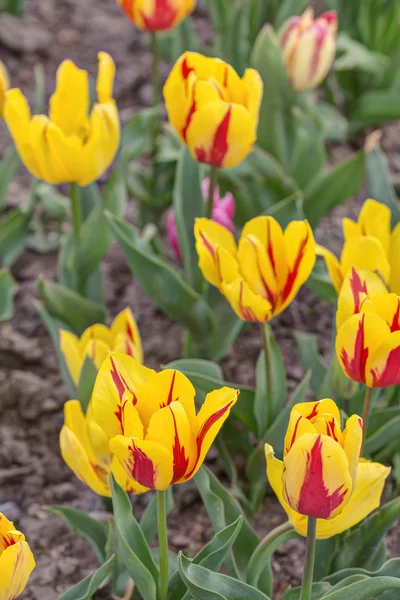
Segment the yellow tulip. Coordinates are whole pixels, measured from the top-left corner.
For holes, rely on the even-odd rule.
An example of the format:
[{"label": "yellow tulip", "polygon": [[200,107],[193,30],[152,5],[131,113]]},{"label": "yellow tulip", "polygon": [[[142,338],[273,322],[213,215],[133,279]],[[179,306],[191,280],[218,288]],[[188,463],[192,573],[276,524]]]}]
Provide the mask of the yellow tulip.
[{"label": "yellow tulip", "polygon": [[359,270],[371,271],[379,274],[392,292],[400,295],[400,222],[391,232],[391,213],[389,207],[369,198],[364,203],[357,222],[347,218],[343,219],[344,244],[340,260],[335,257],[333,253],[322,246],[317,246],[317,254],[324,257],[327,269],[335,289],[339,293],[344,280],[350,269],[354,267]]},{"label": "yellow tulip", "polygon": [[59,184],[65,182],[76,183],[84,187],[99,178],[111,164],[118,149],[120,138],[120,128],[118,111],[112,96],[115,68],[112,58],[104,52],[99,52],[99,71],[97,81],[97,101],[89,114],[90,103],[88,73],[79,69],[69,60],[65,60],[60,66],[57,72],[57,88],[50,101],[49,117],[42,115],[31,116],[30,108],[20,89],[12,89],[7,92],[4,116],[21,158],[27,168],[34,176],[51,184]]},{"label": "yellow tulip", "polygon": [[62,353],[74,384],[78,385],[82,368],[87,357],[89,355],[98,369],[111,351],[121,352],[133,357],[139,362],[143,363],[143,354],[140,334],[134,317],[130,308],[126,308],[115,318],[110,328],[102,324],[98,324],[88,327],[80,338],[66,330],[60,330],[60,345]]},{"label": "yellow tulip", "polygon": [[239,164],[251,151],[256,138],[260,104],[262,97],[263,85],[259,73],[253,69],[247,69],[241,79],[230,65],[217,58],[211,58],[192,52],[186,52],[177,61],[170,74],[164,87],[164,96],[169,120],[181,139],[188,147],[195,160],[218,167],[233,167]]},{"label": "yellow tulip", "polygon": [[193,11],[196,5],[196,0],[117,0],[127,16],[139,29],[152,32],[172,29],[181,23],[181,21]]},{"label": "yellow tulip", "polygon": [[196,219],[195,226],[196,249],[199,256],[199,266],[206,280],[218,288],[227,299],[238,316],[243,320],[257,322],[266,322],[284,310],[293,300],[302,284],[308,279],[315,262],[315,243],[312,231],[307,221],[292,221],[284,232],[278,222],[271,217],[260,216],[251,220],[244,226],[237,248],[233,234],[216,222],[204,218]]},{"label": "yellow tulip", "polygon": [[292,17],[284,23],[280,36],[280,40],[285,67],[294,89],[301,92],[311,90],[318,86],[326,76],[334,60],[336,48],[337,22],[337,14],[334,10],[323,13],[318,18],[314,19],[313,9],[307,9],[301,17],[297,16]]},{"label": "yellow tulip", "polygon": [[118,458],[134,485],[138,484],[148,489],[165,490],[173,483],[183,483],[194,476],[203,462],[207,452],[237,399],[239,391],[226,387],[209,393],[197,416],[194,403],[195,390],[189,380],[178,370],[166,370],[158,373],[141,365],[130,356],[112,352],[99,370],[92,396],[93,416],[110,441],[111,452]]},{"label": "yellow tulip", "polygon": [[93,418],[92,404],[90,404],[85,417],[80,402],[76,400],[70,400],[64,406],[64,425],[60,434],[60,446],[63,459],[76,476],[96,493],[102,496],[111,497],[109,481],[111,471],[121,487],[130,493],[139,494],[146,490],[128,477],[118,461],[111,453],[109,449],[109,439]]},{"label": "yellow tulip", "polygon": [[272,446],[265,444],[268,480],[297,532],[305,537],[307,529],[307,517],[317,518],[317,539],[327,538],[342,532],[356,524],[379,506],[384,483],[391,469],[377,463],[371,463],[359,459],[362,440],[362,421],[356,414],[349,418],[344,431],[341,430],[339,409],[331,399],[325,399],[318,402],[299,403],[293,407],[285,440],[283,461],[276,459]]},{"label": "yellow tulip", "polygon": [[339,295],[337,320],[338,330],[336,340],[336,351],[339,362],[347,376],[357,382],[365,384],[369,387],[386,387],[400,384],[400,297],[392,293],[388,293],[379,276],[373,273],[358,271],[354,267],[346,277]]},{"label": "yellow tulip", "polygon": [[3,115],[6,93],[9,87],[9,80],[7,71],[4,64],[0,59],[0,117]]},{"label": "yellow tulip", "polygon": [[23,534],[15,529],[14,524],[7,519],[1,512],[0,514],[0,600],[13,600],[19,596],[25,588],[31,573],[35,566],[35,561],[31,550]]}]

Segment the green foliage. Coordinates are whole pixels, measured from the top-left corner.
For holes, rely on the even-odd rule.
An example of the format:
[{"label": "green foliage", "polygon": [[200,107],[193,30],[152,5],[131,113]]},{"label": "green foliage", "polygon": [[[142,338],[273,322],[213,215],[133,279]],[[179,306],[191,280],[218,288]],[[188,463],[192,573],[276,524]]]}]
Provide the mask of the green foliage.
[{"label": "green foliage", "polygon": [[4,322],[12,317],[14,312],[14,297],[17,291],[17,286],[15,281],[7,269],[0,269],[0,322]]},{"label": "green foliage", "polygon": [[106,562],[93,573],[77,584],[60,596],[59,600],[90,600],[98,589],[99,590],[108,580],[113,564],[114,556],[111,556]]}]

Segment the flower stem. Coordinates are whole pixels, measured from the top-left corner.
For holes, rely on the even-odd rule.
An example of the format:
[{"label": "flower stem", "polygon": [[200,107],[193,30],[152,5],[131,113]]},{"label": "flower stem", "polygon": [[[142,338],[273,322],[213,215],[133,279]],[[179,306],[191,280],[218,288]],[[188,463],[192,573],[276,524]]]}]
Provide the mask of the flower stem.
[{"label": "flower stem", "polygon": [[368,427],[369,418],[371,406],[372,396],[372,388],[368,387],[366,389],[363,408],[363,440],[361,449],[360,456],[362,456],[364,449],[366,438]]},{"label": "flower stem", "polygon": [[80,231],[82,220],[82,213],[78,187],[76,183],[70,183],[70,198],[71,202],[72,218],[73,232],[74,238],[78,238]]},{"label": "flower stem", "polygon": [[313,578],[315,558],[316,536],[317,519],[313,517],[308,517],[306,545],[306,551],[302,584],[301,591],[300,600],[311,600]]},{"label": "flower stem", "polygon": [[158,600],[166,600],[168,592],[168,539],[166,517],[166,491],[157,491],[157,508],[158,530],[159,552],[160,559],[159,570],[158,593]]},{"label": "flower stem", "polygon": [[270,341],[271,331],[270,326],[266,323],[261,323],[262,330],[262,334],[264,354],[265,366],[266,388],[267,395],[266,402],[266,406],[265,425],[268,426],[270,422],[271,416],[271,401],[272,395],[271,382],[271,348]]},{"label": "flower stem", "polygon": [[152,72],[152,106],[155,110],[154,123],[152,130],[151,155],[153,195],[154,193],[153,201],[154,203],[157,187],[157,163],[158,143],[158,139],[160,127],[160,82],[159,59],[159,53],[157,33],[151,32]]},{"label": "flower stem", "polygon": [[209,191],[206,208],[206,216],[208,219],[212,219],[213,210],[214,194],[218,181],[218,168],[214,166],[211,166],[210,175],[210,182]]}]

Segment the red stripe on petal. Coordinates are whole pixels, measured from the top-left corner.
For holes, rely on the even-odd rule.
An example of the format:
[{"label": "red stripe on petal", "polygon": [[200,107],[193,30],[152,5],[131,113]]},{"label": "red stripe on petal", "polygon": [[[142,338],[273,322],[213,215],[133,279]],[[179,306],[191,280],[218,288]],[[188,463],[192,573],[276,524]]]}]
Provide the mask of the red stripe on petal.
[{"label": "red stripe on petal", "polygon": [[349,281],[351,289],[353,295],[354,307],[354,312],[355,314],[360,312],[362,302],[360,297],[361,293],[368,293],[366,282],[362,282],[360,277],[356,270],[352,267],[351,275]]},{"label": "red stripe on petal", "polygon": [[284,49],[290,36],[293,31],[300,28],[301,24],[301,18],[299,17],[293,17],[291,21],[286,30],[283,34],[280,41],[281,48]]},{"label": "red stripe on petal", "polygon": [[182,130],[182,136],[186,143],[187,141],[187,131],[190,124],[192,120],[194,114],[196,110],[196,102],[194,99],[193,101],[188,114],[185,125]]},{"label": "red stripe on petal", "polygon": [[293,445],[296,439],[298,427],[300,422],[302,418],[302,416],[299,416],[294,429],[291,441],[290,442],[289,447],[286,448],[286,452],[287,454]]},{"label": "red stripe on petal", "polygon": [[282,303],[286,300],[290,293],[292,289],[297,278],[301,262],[303,258],[309,238],[309,232],[308,229],[305,237],[300,244],[293,268],[289,273],[282,293]]},{"label": "red stripe on petal", "polygon": [[392,321],[391,328],[391,332],[392,332],[400,330],[400,301],[398,298],[397,303],[397,308]]},{"label": "red stripe on petal", "polygon": [[257,319],[253,310],[249,307],[245,307],[243,301],[243,283],[241,280],[240,285],[239,302],[239,306],[240,312],[242,316],[242,319],[251,322],[257,322]]},{"label": "red stripe on petal", "polygon": [[232,107],[229,105],[228,111],[219,125],[216,130],[211,148],[209,154],[201,147],[195,149],[197,160],[217,167],[221,167],[229,148],[227,139],[228,135],[229,125],[231,117]]},{"label": "red stripe on petal", "polygon": [[127,464],[128,468],[133,479],[143,486],[154,490],[156,472],[152,460],[145,454],[143,450],[137,447],[133,441],[131,446],[129,446],[130,458]]},{"label": "red stripe on petal", "polygon": [[187,57],[186,56],[182,63],[181,69],[182,71],[182,75],[185,80],[187,80],[191,72],[195,72],[195,70],[194,68],[189,66]]},{"label": "red stripe on petal", "polygon": [[214,261],[215,261],[215,250],[213,246],[202,231],[200,231],[200,236],[204,245],[210,253]]},{"label": "red stripe on petal", "polygon": [[317,22],[312,26],[316,31],[316,35],[314,51],[312,55],[310,66],[310,80],[314,77],[318,69],[320,62],[321,58],[321,54],[327,35],[329,35],[329,25],[325,24],[325,22]]},{"label": "red stripe on petal", "polygon": [[386,387],[394,385],[398,385],[400,382],[400,346],[390,351],[384,368],[381,373],[377,368],[371,370],[371,375],[373,379],[372,387]]},{"label": "red stripe on petal", "polygon": [[173,477],[172,484],[182,479],[186,472],[189,464],[189,459],[186,455],[184,446],[181,445],[179,438],[174,412],[169,408],[173,419],[174,425],[174,434],[173,457]]},{"label": "red stripe on petal", "polygon": [[342,503],[347,492],[343,485],[339,486],[331,495],[324,483],[323,474],[322,445],[321,436],[318,436],[312,449],[307,455],[306,469],[303,483],[300,492],[297,506],[295,508],[299,513],[310,517],[328,519],[331,515]]},{"label": "red stripe on petal", "polygon": [[122,400],[124,393],[126,389],[127,388],[126,383],[121,375],[118,370],[112,357],[110,357],[112,368],[110,372],[114,383],[117,389],[120,400]]},{"label": "red stripe on petal", "polygon": [[309,420],[313,419],[318,413],[318,402],[316,402],[313,407],[311,412],[309,412],[311,413],[304,418],[307,418]]},{"label": "red stripe on petal", "polygon": [[251,238],[247,236],[246,240],[247,239],[253,247],[255,253],[257,266],[258,274],[262,282],[265,292],[265,296],[272,306],[272,310],[275,308],[277,300],[274,294],[268,285],[263,276],[260,263],[259,256],[257,252],[256,247]]},{"label": "red stripe on petal", "polygon": [[352,359],[345,348],[341,348],[341,357],[346,372],[350,378],[361,383],[365,383],[366,364],[370,350],[364,346],[364,314],[359,323],[354,346],[354,353]]},{"label": "red stripe on petal", "polygon": [[157,31],[169,29],[173,26],[178,14],[178,10],[170,2],[170,0],[155,0],[154,13],[150,16],[146,16],[142,10],[141,15],[146,28],[149,31]]},{"label": "red stripe on petal", "polygon": [[173,398],[173,392],[176,375],[176,370],[174,370],[171,382],[167,400],[166,404],[161,404],[159,408],[163,408],[170,405],[172,401],[178,401],[179,399],[179,395],[175,398]]}]

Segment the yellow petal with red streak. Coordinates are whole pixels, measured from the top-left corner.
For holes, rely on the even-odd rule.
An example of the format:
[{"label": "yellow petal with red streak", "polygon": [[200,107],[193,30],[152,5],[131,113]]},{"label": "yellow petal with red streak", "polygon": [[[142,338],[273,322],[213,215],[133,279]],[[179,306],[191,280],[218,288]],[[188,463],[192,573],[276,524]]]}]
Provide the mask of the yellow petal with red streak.
[{"label": "yellow petal with red streak", "polygon": [[330,437],[337,442],[343,447],[343,435],[340,426],[340,422],[331,415],[329,414],[323,414],[313,419],[313,424],[316,432],[326,436]]},{"label": "yellow petal with red streak", "polygon": [[90,340],[86,346],[84,359],[86,356],[90,357],[98,370],[101,367],[104,361],[109,356],[110,352],[109,347],[102,342],[97,340]]},{"label": "yellow petal with red streak", "polygon": [[328,414],[332,415],[340,424],[340,411],[338,407],[334,401],[330,398],[326,398],[318,401],[298,403],[293,406],[292,411],[293,412],[299,413],[308,420],[312,420],[321,415]]},{"label": "yellow petal with red streak", "polygon": [[141,485],[130,477],[126,471],[117,457],[113,454],[111,463],[110,470],[113,474],[118,484],[129,494],[142,494],[150,489]]},{"label": "yellow petal with red streak", "polygon": [[393,230],[391,240],[389,258],[391,269],[389,285],[391,291],[399,295],[400,295],[400,223],[398,223]]},{"label": "yellow petal with red streak", "polygon": [[221,287],[222,291],[235,313],[243,320],[250,322],[267,322],[272,316],[272,306],[269,301],[253,292],[245,281],[241,278],[229,283],[222,282]]},{"label": "yellow petal with red streak", "polygon": [[372,271],[380,274],[385,282],[388,283],[390,275],[390,265],[383,247],[379,240],[373,237],[354,237],[344,244],[341,259],[341,267],[344,277],[352,267],[363,270]]},{"label": "yellow petal with red streak", "polygon": [[114,345],[113,350],[116,352],[122,351],[119,347],[121,338],[119,334],[127,334],[134,347],[134,357],[138,362],[143,363],[143,353],[141,339],[137,324],[131,309],[128,307],[116,316],[110,328],[110,330],[114,338]]},{"label": "yellow petal with red streak", "polygon": [[35,566],[35,561],[31,549],[26,541],[21,540],[7,548],[0,556],[0,596],[1,600],[12,600],[21,594],[24,590],[28,582],[31,573]]},{"label": "yellow petal with red streak", "polygon": [[274,307],[278,301],[279,291],[277,285],[276,276],[268,256],[260,241],[255,236],[249,235],[240,239],[238,253],[238,258],[240,266],[240,271],[247,284],[253,293],[264,298]]},{"label": "yellow petal with red streak", "polygon": [[75,386],[78,386],[81,371],[84,361],[84,357],[80,350],[78,338],[71,332],[64,330],[60,330],[59,334],[60,344],[60,348],[67,367]]},{"label": "yellow petal with red streak", "polygon": [[357,472],[363,438],[363,420],[357,415],[353,415],[346,421],[346,426],[343,432],[343,441],[342,445],[348,460],[350,473],[353,483],[353,489],[357,480]]},{"label": "yellow petal with red streak", "polygon": [[173,478],[173,456],[171,451],[163,447],[160,443],[152,441],[139,440],[118,435],[110,440],[110,450],[119,460],[127,473],[134,481],[147,488],[162,491],[167,489],[171,483]]},{"label": "yellow petal with red streak", "polygon": [[209,219],[199,218],[195,220],[194,232],[196,243],[196,250],[199,257],[199,267],[207,281],[216,287],[220,287],[221,282],[221,278],[217,254],[217,249],[221,247],[234,257],[236,257],[236,243],[233,234],[220,224]]},{"label": "yellow petal with red streak", "polygon": [[284,446],[284,456],[288,453],[295,442],[297,438],[305,434],[311,433],[316,433],[316,429],[309,419],[305,417],[299,412],[294,407],[291,412],[288,426],[285,437]]},{"label": "yellow petal with red streak", "polygon": [[318,434],[305,434],[297,439],[284,459],[283,492],[285,499],[292,508],[304,515],[319,518],[329,519],[339,514],[350,498],[352,490],[352,480],[350,475],[347,457],[339,443],[327,436]]},{"label": "yellow petal with red streak", "polygon": [[372,350],[369,356],[366,367],[366,384],[371,387],[386,387],[400,384],[400,331],[395,331],[387,336],[376,349]]},{"label": "yellow petal with red streak", "polygon": [[352,268],[348,272],[345,278],[338,297],[338,309],[336,315],[336,327],[339,328],[343,322],[355,314],[363,312],[362,307],[366,299],[370,299],[375,296],[384,294],[388,291],[380,276],[372,272],[358,269]]},{"label": "yellow petal with red streak", "polygon": [[393,293],[387,293],[384,289],[380,294],[373,297],[369,293],[369,299],[378,315],[382,317],[388,325],[392,332],[400,330],[400,297]]},{"label": "yellow petal with red streak", "polygon": [[85,353],[87,346],[90,342],[94,340],[102,342],[106,346],[111,349],[113,337],[113,335],[109,329],[103,324],[95,324],[86,329],[82,335],[79,341],[79,345],[81,353]]},{"label": "yellow petal with red streak", "polygon": [[333,285],[337,293],[339,293],[343,282],[343,275],[340,263],[333,253],[329,250],[318,244],[316,246],[316,252],[318,256],[322,256],[325,260],[325,264]]}]

